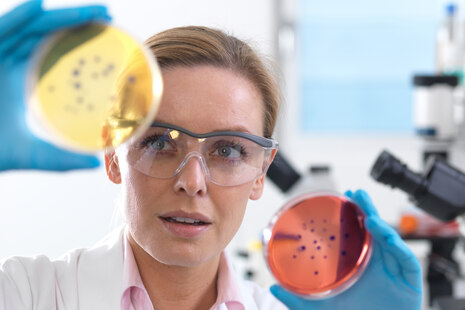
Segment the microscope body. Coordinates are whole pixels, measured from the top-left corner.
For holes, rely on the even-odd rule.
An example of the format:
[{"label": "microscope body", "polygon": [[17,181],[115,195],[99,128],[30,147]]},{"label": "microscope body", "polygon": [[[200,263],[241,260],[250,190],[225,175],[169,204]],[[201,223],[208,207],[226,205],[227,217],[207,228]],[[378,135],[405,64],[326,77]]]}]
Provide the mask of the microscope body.
[{"label": "microscope body", "polygon": [[416,173],[412,171],[402,162],[387,151],[383,151],[376,161],[371,171],[371,176],[376,180],[392,187],[400,189],[407,193],[416,206],[437,218],[443,221],[450,221],[465,213],[465,174],[453,167],[443,160],[439,158],[431,157],[427,160],[426,168],[423,174]]},{"label": "microscope body", "polygon": [[444,160],[432,158],[428,162],[425,170],[424,177],[426,181],[425,185],[413,198],[416,204],[422,209],[439,219],[445,221],[450,221],[461,215],[465,212],[465,175],[461,172],[448,164]]}]

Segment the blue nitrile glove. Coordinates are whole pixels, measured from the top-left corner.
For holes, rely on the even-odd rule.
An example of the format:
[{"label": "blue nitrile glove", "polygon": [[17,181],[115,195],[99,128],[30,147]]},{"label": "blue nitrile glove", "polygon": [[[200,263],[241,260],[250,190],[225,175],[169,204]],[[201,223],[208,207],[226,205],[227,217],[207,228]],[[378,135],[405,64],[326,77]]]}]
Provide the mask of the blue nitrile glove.
[{"label": "blue nitrile glove", "polygon": [[291,310],[336,310],[349,309],[384,310],[420,310],[422,299],[422,277],[420,264],[416,257],[401,239],[397,232],[380,219],[379,215],[367,193],[361,189],[353,193],[349,191],[345,194],[357,203],[367,215],[365,224],[373,238],[373,252],[368,266],[358,281],[346,291],[338,295],[322,300],[307,300],[290,293],[277,285],[272,286],[269,290]]},{"label": "blue nitrile glove", "polygon": [[48,35],[64,28],[80,25],[92,21],[107,22],[111,20],[105,6],[91,6],[43,11],[41,0],[35,0],[23,3],[11,11],[0,17],[0,171],[12,169],[35,169],[61,171],[82,168],[90,168],[99,166],[99,160],[94,156],[83,155],[62,150],[34,136],[27,127],[25,116],[25,81],[27,68],[30,57],[41,40]]}]

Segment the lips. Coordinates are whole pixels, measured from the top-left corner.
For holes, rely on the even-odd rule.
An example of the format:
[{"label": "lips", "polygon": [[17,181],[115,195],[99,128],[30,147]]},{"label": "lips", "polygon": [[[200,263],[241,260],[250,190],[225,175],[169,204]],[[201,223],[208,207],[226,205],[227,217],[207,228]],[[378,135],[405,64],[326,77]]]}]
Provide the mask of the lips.
[{"label": "lips", "polygon": [[202,221],[190,218],[182,217],[166,217],[161,219],[168,221],[172,223],[177,223],[189,225],[205,225],[206,223]]},{"label": "lips", "polygon": [[175,212],[171,212],[164,214],[158,217],[162,220],[163,225],[169,232],[178,237],[187,238],[191,238],[196,237],[208,230],[212,222],[209,218],[201,214],[197,213],[189,213],[181,211],[177,211]]},{"label": "lips", "polygon": [[189,225],[204,225],[211,224],[211,220],[207,217],[199,213],[190,213],[182,211],[174,211],[176,212],[172,212],[166,213],[160,216],[161,219],[171,222],[175,223],[179,223]]}]

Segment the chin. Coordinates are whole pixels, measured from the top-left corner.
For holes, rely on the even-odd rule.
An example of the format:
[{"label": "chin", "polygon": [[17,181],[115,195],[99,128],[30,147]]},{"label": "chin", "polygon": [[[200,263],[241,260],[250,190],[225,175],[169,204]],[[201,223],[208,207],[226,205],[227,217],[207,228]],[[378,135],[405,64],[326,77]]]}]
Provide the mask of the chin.
[{"label": "chin", "polygon": [[190,249],[181,245],[177,246],[176,245],[176,249],[173,248],[168,251],[165,249],[160,250],[156,249],[148,253],[156,260],[166,265],[182,267],[194,267],[199,266],[206,263],[220,255],[221,251],[211,251],[215,253],[209,253],[209,252],[199,248],[194,249]]}]

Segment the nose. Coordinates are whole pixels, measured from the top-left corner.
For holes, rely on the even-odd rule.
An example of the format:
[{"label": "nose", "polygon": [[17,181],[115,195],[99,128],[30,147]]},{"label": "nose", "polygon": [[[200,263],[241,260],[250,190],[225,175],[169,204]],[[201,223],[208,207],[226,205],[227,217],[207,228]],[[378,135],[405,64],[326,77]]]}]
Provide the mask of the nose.
[{"label": "nose", "polygon": [[191,196],[202,195],[206,194],[207,190],[207,183],[208,171],[206,167],[205,163],[201,155],[196,152],[188,153],[185,158],[178,168],[176,172],[176,180],[174,186],[176,192],[184,192]]}]

